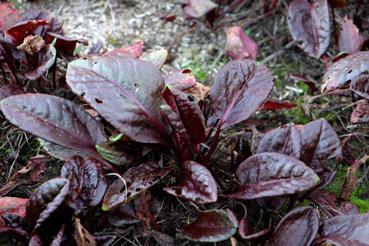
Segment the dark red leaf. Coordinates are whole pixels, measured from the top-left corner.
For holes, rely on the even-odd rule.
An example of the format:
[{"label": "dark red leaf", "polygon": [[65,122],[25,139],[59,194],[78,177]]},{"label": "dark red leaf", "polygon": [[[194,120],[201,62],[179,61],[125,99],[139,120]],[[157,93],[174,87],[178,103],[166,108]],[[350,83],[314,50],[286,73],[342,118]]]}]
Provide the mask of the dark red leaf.
[{"label": "dark red leaf", "polygon": [[322,237],[338,237],[342,238],[346,240],[355,240],[359,242],[359,243],[368,244],[369,240],[369,234],[367,233],[369,230],[369,212],[364,214],[354,215],[342,215],[331,218],[324,221],[320,229],[320,233]]},{"label": "dark red leaf", "polygon": [[246,240],[250,240],[250,241],[259,239],[265,236],[269,233],[269,229],[267,228],[255,233],[252,232],[252,228],[249,222],[246,218],[243,218],[239,221],[238,232],[242,239]]},{"label": "dark red leaf", "polygon": [[233,26],[235,27],[230,27],[225,30],[227,38],[225,50],[229,56],[233,58],[234,59],[245,59],[249,58],[255,60],[257,56],[257,52],[258,48],[257,44],[249,37],[245,34],[242,28],[238,26]]},{"label": "dark red leaf", "polygon": [[292,246],[311,245],[317,234],[319,227],[319,219],[317,214],[314,208],[310,207],[300,207],[292,210],[284,217],[282,219],[277,226],[270,240],[268,245],[279,246],[283,246],[287,245]]},{"label": "dark red leaf", "polygon": [[343,214],[348,215],[356,215],[360,213],[359,210],[359,208],[355,205],[349,202],[343,202],[343,203],[340,208],[340,210],[341,210]]},{"label": "dark red leaf", "polygon": [[13,3],[1,2],[0,5],[0,30],[4,31],[5,32],[6,31],[11,27],[15,25],[18,21],[20,17]]},{"label": "dark red leaf", "polygon": [[212,113],[208,121],[208,126],[220,120],[218,125],[223,129],[245,120],[249,118],[257,110],[267,97],[272,89],[274,84],[274,78],[268,69],[263,65],[257,65],[253,60],[236,60],[230,62],[219,71],[215,78],[215,83],[211,89],[210,96]]},{"label": "dark red leaf", "polygon": [[315,240],[313,245],[315,246],[319,245],[320,246],[330,245],[339,246],[368,246],[369,244],[362,243],[356,240],[350,240],[340,237],[321,237]]},{"label": "dark red leaf", "polygon": [[359,30],[355,25],[352,20],[351,20],[347,18],[349,17],[345,16],[342,23],[340,23],[341,27],[338,42],[338,47],[341,52],[345,52],[349,54],[352,54],[360,50],[362,46],[365,41],[365,38],[360,34]]},{"label": "dark red leaf", "polygon": [[102,142],[106,141],[106,137],[102,127],[95,119],[75,104],[67,100],[54,96],[42,94],[25,94],[23,95],[17,95],[6,98],[1,101],[1,109],[6,118],[13,124],[24,130],[49,141],[72,149],[83,150],[88,152],[95,153],[95,145]]},{"label": "dark red leaf", "polygon": [[69,191],[69,180],[62,178],[55,178],[43,183],[31,196],[28,205],[26,209],[26,216],[29,224],[29,228],[33,228],[36,229],[40,227],[44,221],[46,221],[58,208],[64,201]]},{"label": "dark red leaf", "polygon": [[201,110],[199,106],[192,98],[181,91],[173,88],[169,89],[171,87],[166,87],[162,94],[164,99],[173,111],[178,115],[182,122],[191,140],[192,144],[196,144],[201,143],[205,141],[205,127],[204,118]]},{"label": "dark red leaf", "polygon": [[187,0],[186,6],[184,7],[184,11],[187,16],[195,18],[201,17],[208,13],[210,11],[218,6],[217,4],[210,0]]},{"label": "dark red leaf", "polygon": [[137,41],[133,44],[134,45],[128,47],[116,48],[104,54],[106,56],[112,56],[110,57],[118,56],[129,57],[138,58],[142,55],[143,51],[143,41],[141,40]]},{"label": "dark red leaf", "polygon": [[183,164],[183,174],[184,178],[183,182],[181,186],[168,187],[164,188],[165,191],[175,196],[185,198],[185,199],[200,203],[211,203],[217,201],[217,185],[215,180],[210,172],[207,168],[200,164],[196,162],[192,161],[188,161]]},{"label": "dark red leaf", "polygon": [[296,104],[288,101],[269,100],[268,100],[267,100],[260,106],[258,110],[278,110],[291,109],[296,107]]},{"label": "dark red leaf", "polygon": [[195,158],[194,157],[194,149],[191,143],[190,137],[181,119],[179,114],[174,111],[167,105],[162,105],[162,118],[166,119],[167,123],[170,127],[170,136],[175,146],[181,162]]},{"label": "dark red leaf", "polygon": [[54,46],[50,45],[49,45],[46,53],[42,55],[36,69],[25,74],[26,78],[27,78],[31,80],[35,80],[39,78],[49,70],[56,61],[56,50]]},{"label": "dark red leaf", "polygon": [[326,93],[335,92],[349,87],[352,80],[360,74],[369,70],[369,51],[360,51],[341,59],[329,66],[326,72],[323,77],[323,84],[321,88],[321,92]]},{"label": "dark red leaf", "polygon": [[308,190],[315,186],[319,183],[319,178],[312,169],[311,169],[302,162],[289,156],[282,154],[270,152],[264,152],[266,153],[257,154],[250,157],[240,164],[236,172],[237,177],[241,183],[240,191],[228,197],[239,199],[245,199],[245,200],[294,194]]},{"label": "dark red leaf", "polygon": [[76,214],[85,213],[87,209],[92,208],[98,205],[102,200],[105,193],[107,187],[107,183],[104,175],[102,169],[102,165],[96,160],[91,158],[87,159],[83,159],[82,157],[75,157],[65,162],[61,170],[61,177],[69,180],[70,185],[69,192],[67,200],[67,204],[74,209]]},{"label": "dark red leaf", "polygon": [[189,89],[195,86],[197,82],[195,78],[191,73],[191,70],[186,69],[184,70],[179,70],[172,68],[166,68],[170,71],[166,71],[163,76],[165,84],[169,85],[176,89],[178,89],[184,91]]},{"label": "dark red leaf", "polygon": [[301,146],[301,137],[299,129],[293,125],[286,125],[281,127],[273,129],[265,134],[261,139],[258,146],[257,153],[268,152],[275,152],[287,155],[295,158],[300,160]]},{"label": "dark red leaf", "polygon": [[369,100],[369,75],[367,74],[363,74],[354,78],[351,83],[350,89],[363,98]]},{"label": "dark red leaf", "polygon": [[124,175],[116,180],[109,186],[104,198],[103,203],[102,209],[106,211],[117,207],[123,204],[127,203],[143,191],[149,188],[154,185],[167,175],[171,170],[170,168],[161,168],[155,164],[151,163],[146,163],[135,167],[130,168]]},{"label": "dark red leaf", "polygon": [[201,242],[219,242],[227,239],[234,235],[237,229],[237,221],[235,221],[227,211],[219,209],[212,209],[214,210],[203,211],[199,211],[197,219],[193,222],[183,228],[182,236],[192,241]]},{"label": "dark red leaf", "polygon": [[301,133],[302,150],[300,159],[307,165],[317,172],[319,172],[323,170],[327,160],[333,158],[341,157],[342,153],[341,147],[341,143],[335,131],[331,125],[324,119],[318,119],[307,124],[302,128]]},{"label": "dark red leaf", "polygon": [[129,205],[121,205],[121,206],[114,210],[110,212],[109,217],[109,219],[108,217],[110,223],[115,226],[122,226],[139,222],[139,220],[133,208]]},{"label": "dark red leaf", "polygon": [[29,20],[31,21],[26,21],[19,23],[16,25],[10,28],[6,33],[12,40],[14,44],[14,45],[18,46],[19,45],[23,42],[24,38],[32,34],[34,30],[38,28],[40,26],[44,26],[48,24],[48,20]]},{"label": "dark red leaf", "polygon": [[356,107],[352,113],[351,116],[351,123],[355,124],[364,123],[368,123],[369,121],[369,101],[365,99],[359,101]]},{"label": "dark red leaf", "polygon": [[44,36],[47,32],[51,32],[63,35],[62,23],[54,18],[50,17],[49,13],[44,10],[40,9],[30,9],[21,13],[21,17],[20,21],[42,20],[47,20],[48,24],[47,26],[42,26],[38,27],[35,31],[37,35]]},{"label": "dark red leaf", "polygon": [[160,106],[162,102],[161,92],[164,86],[164,82],[159,70],[153,64],[128,57],[118,56],[106,56],[104,57],[93,57],[89,59],[80,59],[69,63],[66,78],[68,84],[75,93],[81,96],[102,116],[109,122],[119,130],[137,142],[150,143],[165,143],[165,139],[167,134],[166,129],[156,116],[160,114]]},{"label": "dark red leaf", "polygon": [[333,217],[338,215],[342,215],[342,213],[339,209],[336,204],[337,198],[335,194],[330,192],[323,191],[319,189],[316,189],[308,195],[308,198],[318,205],[323,212],[329,217]]},{"label": "dark red leaf", "polygon": [[327,0],[315,0],[311,1],[305,0],[295,0],[290,3],[288,10],[288,25],[293,39],[298,42],[299,47],[303,49],[309,56],[316,58],[320,58],[325,52],[329,46],[331,34],[330,31],[330,9]]},{"label": "dark red leaf", "polygon": [[80,156],[86,158],[90,157],[91,153],[81,150],[74,149],[68,148],[49,142],[39,138],[38,140],[44,151],[51,156],[64,161],[68,160],[74,157],[75,156]]},{"label": "dark red leaf", "polygon": [[56,39],[55,45],[55,49],[63,54],[70,56],[73,56],[77,43],[81,43],[85,45],[88,45],[88,42],[84,40],[68,38],[56,33],[48,32],[45,37],[45,39],[46,43],[50,44],[51,43]]}]

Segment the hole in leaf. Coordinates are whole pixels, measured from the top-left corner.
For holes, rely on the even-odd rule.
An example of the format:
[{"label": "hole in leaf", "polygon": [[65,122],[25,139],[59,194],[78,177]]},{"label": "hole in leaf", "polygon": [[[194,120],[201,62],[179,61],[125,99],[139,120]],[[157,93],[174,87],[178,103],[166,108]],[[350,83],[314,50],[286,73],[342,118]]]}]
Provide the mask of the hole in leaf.
[{"label": "hole in leaf", "polygon": [[127,197],[130,197],[131,196],[131,192],[128,192],[127,195]]},{"label": "hole in leaf", "polygon": [[135,189],[136,192],[140,192],[141,191],[141,187],[140,189],[139,187]]},{"label": "hole in leaf", "polygon": [[182,190],[178,188],[176,189],[175,190],[175,194],[177,195],[181,195],[182,191]]},{"label": "hole in leaf", "polygon": [[191,73],[192,72],[191,69],[185,69],[181,72],[184,74]]},{"label": "hole in leaf", "polygon": [[350,74],[352,71],[353,70],[349,70],[348,73]]},{"label": "hole in leaf", "polygon": [[300,39],[297,43],[299,44],[297,45],[302,45],[303,43],[302,39],[301,41]]},{"label": "hole in leaf", "polygon": [[103,101],[97,98],[95,98],[95,102],[99,104],[103,103]]},{"label": "hole in leaf", "polygon": [[83,97],[84,97],[86,93],[84,92],[82,92],[80,96]]},{"label": "hole in leaf", "polygon": [[191,95],[188,96],[189,101],[193,102],[194,101],[195,101],[194,97]]}]

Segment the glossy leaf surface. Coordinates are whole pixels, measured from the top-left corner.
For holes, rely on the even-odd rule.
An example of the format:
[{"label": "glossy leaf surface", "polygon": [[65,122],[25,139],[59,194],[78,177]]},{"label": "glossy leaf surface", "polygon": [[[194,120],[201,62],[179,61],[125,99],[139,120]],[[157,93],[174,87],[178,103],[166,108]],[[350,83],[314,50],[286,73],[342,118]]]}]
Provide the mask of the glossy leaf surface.
[{"label": "glossy leaf surface", "polygon": [[335,92],[349,87],[352,80],[356,77],[362,73],[369,70],[369,51],[360,51],[341,59],[329,66],[326,72],[323,77],[323,84],[321,88],[322,92],[325,93]]},{"label": "glossy leaf surface", "polygon": [[62,178],[54,178],[44,183],[31,195],[29,203],[26,209],[26,214],[27,218],[30,228],[36,227],[35,229],[40,227],[44,221],[45,221],[50,217],[52,213],[56,211],[60,205],[64,202],[69,191],[69,180]]},{"label": "glossy leaf surface", "polygon": [[299,47],[303,49],[308,55],[317,58],[324,54],[328,47],[329,46],[331,33],[330,32],[330,9],[327,0],[315,0],[311,1],[305,0],[295,0],[290,3],[288,10],[288,25],[293,39],[298,42]]},{"label": "glossy leaf surface", "polygon": [[308,55],[317,58],[324,54],[329,45],[330,39],[330,29],[329,6],[327,0],[315,0],[310,2],[307,0],[295,0],[290,3],[288,10],[288,25],[293,39],[298,42],[299,47],[303,49]]},{"label": "glossy leaf surface", "polygon": [[108,188],[103,201],[103,210],[110,210],[128,202],[134,197],[143,191],[149,188],[158,182],[164,177],[171,171],[169,168],[161,168],[155,164],[151,163],[146,163],[135,167],[130,168],[122,177],[123,179],[119,178],[114,181]]},{"label": "glossy leaf surface", "polygon": [[223,129],[245,120],[249,118],[260,106],[268,96],[274,84],[274,80],[272,75],[268,69],[263,65],[257,65],[253,60],[236,60],[228,63],[219,71],[215,78],[215,83],[211,89],[210,94],[211,105],[212,113],[208,121],[208,125],[214,124],[217,120],[221,120],[218,124]]},{"label": "glossy leaf surface", "polygon": [[369,241],[369,234],[367,233],[369,230],[369,212],[364,214],[354,215],[344,215],[338,216],[325,220],[321,226],[320,233],[322,237],[339,237],[343,238],[347,240],[355,240],[361,243],[367,244]]},{"label": "glossy leaf surface", "polygon": [[205,141],[205,128],[204,117],[200,108],[198,104],[189,96],[183,92],[179,90],[174,89],[170,89],[166,87],[162,95],[165,100],[172,110],[178,115],[182,122],[191,140],[192,144],[197,144]]},{"label": "glossy leaf surface", "polygon": [[261,138],[257,151],[258,153],[267,152],[275,152],[283,154],[294,157],[299,160],[301,151],[301,136],[299,131],[296,126],[292,125],[286,125],[272,130],[268,132]]},{"label": "glossy leaf surface", "polygon": [[310,207],[300,207],[292,210],[284,217],[282,219],[277,226],[270,240],[268,245],[279,246],[292,245],[290,246],[310,245],[316,237],[319,227],[319,221],[318,216],[314,208]]},{"label": "glossy leaf surface", "polygon": [[229,213],[224,210],[216,209],[212,210],[204,211],[199,211],[197,219],[193,222],[183,228],[182,235],[187,239],[198,242],[217,242],[225,240],[229,238],[236,232],[237,228],[237,222],[230,217]]},{"label": "glossy leaf surface", "polygon": [[324,119],[318,119],[307,124],[302,128],[301,133],[302,151],[300,159],[307,165],[316,171],[320,171],[324,168],[326,160],[339,157],[342,155],[341,144],[336,132],[330,124]]},{"label": "glossy leaf surface", "polygon": [[365,38],[360,34],[359,30],[353,22],[353,21],[349,19],[345,16],[341,25],[338,42],[338,47],[341,52],[345,52],[349,54],[352,54],[360,50],[362,46],[365,41]]},{"label": "glossy leaf surface", "polygon": [[42,94],[24,94],[9,97],[1,101],[1,109],[6,118],[13,124],[20,128],[48,141],[73,149],[95,152],[95,144],[106,141],[106,137],[102,127],[94,118],[84,111],[77,105],[67,100],[54,96]]},{"label": "glossy leaf surface", "polygon": [[207,168],[200,164],[196,162],[192,161],[188,161],[183,164],[183,168],[184,180],[181,186],[168,187],[163,190],[175,196],[185,198],[185,199],[200,203],[207,203],[216,202],[217,198],[217,185],[215,180],[210,172]]},{"label": "glossy leaf surface", "polygon": [[88,209],[97,206],[102,200],[105,193],[107,187],[107,183],[104,175],[102,169],[102,165],[96,160],[91,158],[87,159],[84,159],[80,157],[75,157],[65,162],[61,170],[61,177],[69,180],[70,185],[70,189],[67,200],[68,205],[74,209],[76,214],[82,213]]},{"label": "glossy leaf surface", "polygon": [[167,131],[157,117],[160,111],[160,106],[162,101],[161,92],[164,86],[164,81],[157,67],[150,63],[128,57],[120,56],[108,56],[106,57],[93,57],[85,60],[81,59],[69,63],[66,78],[68,84],[75,93],[82,96],[98,113],[119,130],[137,142],[152,143],[158,143],[163,142]]},{"label": "glossy leaf surface", "polygon": [[260,198],[295,194],[309,189],[315,186],[319,183],[319,178],[312,169],[311,169],[302,162],[294,158],[282,154],[270,152],[266,152],[251,156],[243,162],[240,165],[237,169],[236,174],[242,185],[237,193],[230,195],[231,198],[243,199],[246,200]]}]

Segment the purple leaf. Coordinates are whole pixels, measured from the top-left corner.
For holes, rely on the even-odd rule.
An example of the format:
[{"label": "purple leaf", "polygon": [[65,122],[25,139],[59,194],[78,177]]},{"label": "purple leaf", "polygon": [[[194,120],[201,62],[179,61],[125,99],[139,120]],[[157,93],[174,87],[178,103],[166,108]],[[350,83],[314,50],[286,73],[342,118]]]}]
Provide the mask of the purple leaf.
[{"label": "purple leaf", "polygon": [[323,212],[329,217],[333,217],[337,215],[341,215],[342,213],[338,208],[335,202],[336,202],[337,198],[335,194],[330,192],[323,191],[319,189],[317,189],[309,194],[308,193],[308,198],[318,205]]},{"label": "purple leaf", "polygon": [[44,20],[33,20],[21,22],[19,23],[7,30],[6,35],[10,37],[14,45],[18,46],[19,45],[23,42],[24,38],[28,36],[33,33],[33,31],[37,29],[38,27],[47,25],[48,24],[47,20],[43,19]]},{"label": "purple leaf", "polygon": [[65,162],[61,170],[61,177],[69,180],[70,186],[70,191],[67,199],[67,203],[70,207],[74,209],[76,214],[84,213],[87,209],[92,208],[98,205],[102,200],[105,193],[107,187],[107,183],[104,175],[102,169],[102,165],[96,160],[91,158],[87,159],[82,158],[77,156]]},{"label": "purple leaf", "polygon": [[321,237],[317,239],[316,239],[313,244],[315,246],[319,245],[320,246],[328,245],[341,246],[368,246],[369,244],[363,243],[358,242],[360,241],[354,240],[348,240],[344,238],[340,237]]},{"label": "purple leaf", "polygon": [[146,163],[135,167],[130,168],[122,177],[116,180],[109,186],[104,198],[103,203],[103,210],[110,210],[128,202],[143,191],[149,188],[154,185],[167,175],[171,170],[170,168],[161,168],[155,164],[151,163]]},{"label": "purple leaf", "polygon": [[265,134],[260,141],[258,146],[257,153],[268,152],[275,152],[283,154],[299,159],[301,151],[301,137],[299,129],[293,125],[286,125],[281,127],[273,129]]},{"label": "purple leaf", "polygon": [[364,99],[360,101],[359,101],[357,105],[351,115],[351,123],[355,124],[364,123],[368,123],[369,121],[369,101],[365,99]]},{"label": "purple leaf", "polygon": [[296,107],[296,104],[288,101],[269,100],[268,100],[266,100],[259,108],[258,110],[278,110],[291,109]]},{"label": "purple leaf", "polygon": [[181,186],[168,187],[164,188],[165,191],[175,196],[185,198],[185,199],[200,203],[211,203],[217,201],[217,185],[212,175],[208,169],[202,165],[196,162],[192,161],[186,161],[183,165],[183,172],[184,178],[183,182]]},{"label": "purple leaf", "polygon": [[369,70],[369,51],[360,51],[341,59],[329,66],[326,72],[323,77],[323,84],[321,88],[322,93],[329,93],[338,91],[349,87],[352,80],[359,75]]},{"label": "purple leaf", "polygon": [[174,111],[167,105],[162,105],[162,117],[167,121],[167,125],[169,125],[171,129],[170,130],[170,136],[176,148],[179,157],[181,162],[195,158],[194,157],[194,150],[191,144],[191,140],[189,135],[179,115]]},{"label": "purple leaf", "polygon": [[54,46],[49,44],[47,52],[42,55],[40,59],[36,69],[32,71],[26,73],[25,76],[27,78],[30,80],[35,80],[39,78],[49,70],[55,62],[56,60],[56,50]]},{"label": "purple leaf", "polygon": [[61,227],[61,228],[55,237],[52,241],[50,245],[51,246],[60,246],[62,243],[64,238],[65,230],[65,225],[64,223]]},{"label": "purple leaf", "polygon": [[350,89],[363,98],[369,100],[369,75],[367,74],[363,74],[354,78],[351,83]]},{"label": "purple leaf", "polygon": [[338,42],[338,47],[341,52],[345,52],[349,54],[352,54],[360,50],[362,46],[365,41],[365,38],[360,34],[359,30],[355,25],[352,20],[351,20],[347,18],[349,17],[345,16],[342,23],[340,23],[341,27]]},{"label": "purple leaf", "polygon": [[208,13],[210,11],[218,6],[217,4],[210,0],[187,0],[186,6],[184,7],[184,11],[187,16],[195,18],[201,17]]},{"label": "purple leaf", "polygon": [[215,78],[215,83],[211,89],[210,94],[211,105],[212,113],[208,121],[208,125],[213,124],[219,120],[218,126],[223,129],[245,120],[249,118],[257,110],[267,97],[272,89],[274,84],[274,78],[268,69],[263,65],[257,65],[253,60],[236,60],[230,62],[219,71]]},{"label": "purple leaf", "polygon": [[129,205],[121,205],[121,206],[110,212],[108,220],[109,220],[109,223],[115,226],[122,226],[136,223],[140,221],[136,215],[136,214],[133,208]]},{"label": "purple leaf", "polygon": [[87,41],[83,40],[68,38],[56,33],[48,32],[45,37],[45,39],[46,43],[50,44],[51,43],[56,39],[55,45],[55,49],[60,53],[64,55],[71,56],[73,56],[77,43],[81,43],[85,45],[89,45]]},{"label": "purple leaf", "polygon": [[95,119],[75,104],[67,100],[54,96],[42,94],[24,94],[9,97],[1,101],[1,109],[6,118],[13,124],[26,131],[46,140],[71,149],[82,150],[95,153],[95,144],[106,141],[106,137],[102,127]]},{"label": "purple leaf", "polygon": [[64,202],[69,191],[69,180],[62,178],[54,178],[44,183],[31,195],[29,203],[26,210],[26,215],[30,228],[34,228],[36,229],[40,227],[44,221],[45,221],[50,217],[52,213],[56,211],[60,205]]},{"label": "purple leaf", "polygon": [[269,233],[269,229],[267,228],[255,233],[252,232],[252,228],[249,222],[246,218],[242,218],[239,222],[238,232],[242,239],[246,240],[250,240],[250,241],[259,239],[265,236]]},{"label": "purple leaf", "polygon": [[237,229],[237,223],[227,211],[219,209],[212,209],[214,210],[203,211],[199,211],[197,219],[193,222],[183,228],[182,236],[187,239],[192,241],[201,242],[219,242],[227,239],[234,235]]},{"label": "purple leaf", "polygon": [[189,89],[195,86],[197,82],[195,78],[191,73],[191,70],[187,69],[182,70],[178,70],[174,68],[165,68],[169,71],[165,71],[164,75],[163,76],[165,83],[166,84],[171,86],[176,89],[184,91]]},{"label": "purple leaf", "polygon": [[101,157],[110,162],[117,165],[127,165],[132,164],[134,160],[134,156],[126,152],[124,148],[128,145],[126,144],[123,146],[110,142],[106,142],[101,144],[96,145],[96,149],[98,153],[99,153]]},{"label": "purple leaf", "polygon": [[368,244],[369,240],[369,234],[367,233],[369,230],[369,212],[364,214],[354,215],[342,215],[331,218],[324,221],[320,229],[320,233],[322,237],[338,237],[342,238],[346,240],[355,240],[359,242],[359,243]]},{"label": "purple leaf", "polygon": [[20,17],[14,5],[14,3],[8,2],[1,2],[0,5],[0,30],[5,31],[17,23]]},{"label": "purple leaf", "polygon": [[325,163],[328,159],[340,157],[342,154],[341,147],[341,143],[335,131],[331,125],[324,119],[318,119],[307,124],[302,128],[301,133],[302,151],[300,159],[307,165],[317,172],[320,172],[324,169]]},{"label": "purple leaf", "polygon": [[233,26],[235,27],[230,27],[225,30],[227,38],[225,50],[229,56],[233,58],[234,59],[245,59],[249,58],[255,60],[257,56],[257,52],[258,48],[257,44],[249,37],[245,34],[242,28],[238,26]]},{"label": "purple leaf", "polygon": [[91,153],[81,150],[72,149],[61,146],[44,140],[40,138],[38,138],[38,140],[44,151],[49,155],[58,159],[66,161],[74,157],[75,156],[80,156],[86,158],[87,158],[95,155],[91,155]]},{"label": "purple leaf", "polygon": [[138,58],[142,55],[143,51],[143,41],[141,40],[139,40],[132,45],[133,46],[119,48],[115,48],[112,50],[104,54],[104,56],[108,56],[112,57],[117,56],[127,57]]},{"label": "purple leaf", "polygon": [[319,219],[317,214],[314,208],[310,207],[300,207],[292,210],[284,217],[282,219],[277,226],[270,240],[268,245],[279,246],[283,246],[287,245],[292,246],[311,245],[317,234],[319,227]]},{"label": "purple leaf", "polygon": [[166,129],[156,116],[160,114],[160,106],[162,101],[161,92],[164,86],[164,82],[159,70],[153,64],[132,58],[120,56],[109,56],[107,57],[94,57],[87,59],[80,59],[69,63],[66,78],[68,84],[75,93],[82,96],[98,113],[119,130],[137,142],[150,143],[165,143],[166,134]]},{"label": "purple leaf", "polygon": [[305,0],[295,0],[290,3],[288,10],[288,25],[293,39],[298,42],[299,47],[305,51],[310,56],[316,58],[320,58],[325,52],[329,46],[331,33],[330,32],[330,9],[327,0],[315,0],[311,1]]},{"label": "purple leaf", "polygon": [[311,169],[302,162],[296,159],[283,154],[268,152],[257,154],[250,157],[240,164],[240,165],[237,169],[236,174],[241,184],[240,191],[228,197],[247,200],[268,197],[273,197],[285,195],[291,195],[308,190],[315,186],[319,183],[319,178],[312,169]]},{"label": "purple leaf", "polygon": [[196,144],[201,143],[205,141],[205,128],[204,117],[201,110],[199,106],[191,97],[179,90],[175,89],[170,89],[167,86],[162,93],[163,97],[172,110],[179,116],[191,140],[192,144]]}]

